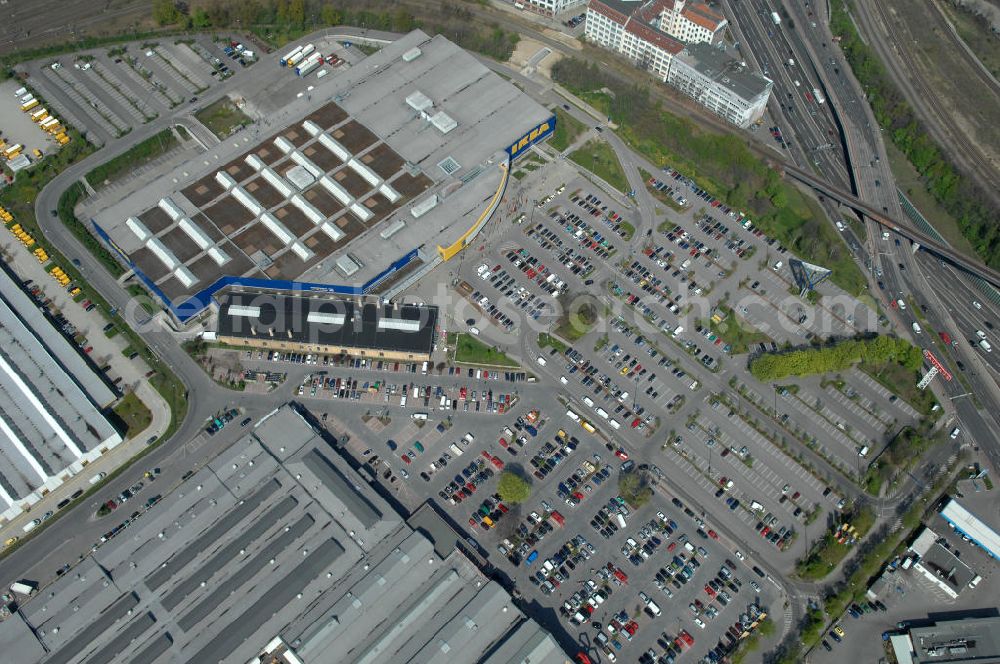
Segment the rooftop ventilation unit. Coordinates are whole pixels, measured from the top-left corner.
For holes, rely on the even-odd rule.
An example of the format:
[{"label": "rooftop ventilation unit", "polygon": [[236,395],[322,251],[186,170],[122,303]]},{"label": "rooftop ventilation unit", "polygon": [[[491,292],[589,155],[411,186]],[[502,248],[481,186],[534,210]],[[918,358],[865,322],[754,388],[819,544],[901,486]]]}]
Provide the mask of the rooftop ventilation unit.
[{"label": "rooftop ventilation unit", "polygon": [[431,123],[440,131],[445,135],[457,127],[457,122],[443,111],[440,111],[430,118]]},{"label": "rooftop ventilation unit", "polygon": [[419,47],[415,47],[405,52],[402,56],[402,60],[405,62],[411,62],[416,59],[422,55],[422,51]]},{"label": "rooftop ventilation unit", "polygon": [[406,97],[406,103],[415,111],[423,113],[434,106],[433,101],[420,91],[416,91]]},{"label": "rooftop ventilation unit", "polygon": [[433,194],[412,207],[411,212],[414,218],[419,218],[437,206],[438,202],[438,198],[437,194]]}]

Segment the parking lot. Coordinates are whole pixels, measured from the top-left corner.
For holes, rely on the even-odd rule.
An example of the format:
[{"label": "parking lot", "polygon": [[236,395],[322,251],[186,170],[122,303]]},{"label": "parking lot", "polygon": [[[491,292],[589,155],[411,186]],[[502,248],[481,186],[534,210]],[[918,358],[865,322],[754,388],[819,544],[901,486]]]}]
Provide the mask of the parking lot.
[{"label": "parking lot", "polygon": [[[671,503],[660,493],[638,510],[631,509],[618,494],[617,481],[623,461],[601,439],[582,430],[578,422],[559,414],[549,418],[535,436],[527,435],[534,484],[531,502],[513,511],[489,495],[492,487],[488,478],[483,490],[471,499],[472,507],[464,511],[461,504],[452,507],[464,522],[467,512],[476,538],[491,555],[501,554],[497,564],[514,579],[529,600],[554,606],[583,649],[599,661],[620,657],[634,659],[652,649],[657,655],[674,656],[691,649],[699,658],[717,646],[736,641],[726,635],[750,605],[765,607],[773,598],[773,588],[765,588],[736,552],[725,549],[714,531],[692,512],[689,517],[679,499]],[[523,435],[525,418],[514,422],[513,436]],[[470,465],[484,470],[490,467],[483,454]],[[490,520],[485,531],[482,520]]]},{"label": "parking lot", "polygon": [[[815,304],[791,294],[790,254],[739,213],[719,206],[668,168],[657,179],[690,205],[680,211],[659,210],[664,216],[645,237],[630,239],[632,212],[585,181],[568,177],[558,185],[563,164],[555,163],[538,179],[553,189],[531,193],[538,204],[502,235],[478,249],[479,260],[465,260],[459,287],[489,319],[476,322],[487,339],[520,340],[521,355],[527,362],[541,355],[546,361],[542,372],[559,381],[573,407],[587,413],[611,435],[642,441],[655,434],[676,441],[661,451],[686,477],[692,491],[705,492],[705,505],[718,504],[718,518],[755,537],[789,567],[808,544],[802,533],[813,522],[825,523],[826,513],[844,506],[859,489],[844,477],[864,473],[867,463],[858,453],[868,447],[867,458],[878,452],[895,429],[918,420],[917,412],[859,371],[846,372],[843,382],[797,381],[795,388],[771,393],[748,375],[744,358],[707,324],[723,302],[742,325],[764,333],[769,349],[784,343],[807,344],[814,337],[854,335],[870,321],[856,320],[841,291],[825,281],[817,290],[836,298]],[[608,311],[600,326],[573,344],[575,355],[563,355],[552,348],[533,350],[534,331],[550,331],[568,305],[583,291],[600,294]],[[812,468],[794,460],[798,448]],[[697,419],[696,432],[685,429],[690,419]]]},{"label": "parking lot", "polygon": [[43,97],[51,112],[60,116],[98,143],[104,143],[124,135],[132,129],[152,121],[186,102],[194,102],[217,81],[225,80],[252,66],[257,61],[257,53],[247,57],[245,49],[236,54],[228,40],[216,42],[208,35],[198,35],[187,40],[165,41],[153,44],[119,46],[82,52],[31,63],[27,67],[31,83]]}]

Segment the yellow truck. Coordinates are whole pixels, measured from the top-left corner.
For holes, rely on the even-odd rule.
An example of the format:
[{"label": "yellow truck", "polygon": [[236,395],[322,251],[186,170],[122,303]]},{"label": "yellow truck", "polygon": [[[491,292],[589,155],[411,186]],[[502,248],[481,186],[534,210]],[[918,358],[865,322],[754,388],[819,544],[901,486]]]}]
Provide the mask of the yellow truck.
[{"label": "yellow truck", "polygon": [[21,110],[25,112],[29,111],[39,106],[39,101],[36,99],[31,99],[21,105]]}]

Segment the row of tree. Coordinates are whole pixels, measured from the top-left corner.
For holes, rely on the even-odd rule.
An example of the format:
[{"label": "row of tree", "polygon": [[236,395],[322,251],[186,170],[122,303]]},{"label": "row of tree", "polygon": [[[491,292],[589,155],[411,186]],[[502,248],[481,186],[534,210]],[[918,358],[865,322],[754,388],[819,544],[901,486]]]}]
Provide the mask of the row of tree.
[{"label": "row of tree", "polygon": [[404,33],[420,27],[430,34],[441,34],[464,48],[501,60],[509,60],[518,40],[518,34],[504,30],[495,24],[486,25],[472,20],[471,12],[459,4],[436,2],[404,4],[398,0],[367,0],[363,2],[316,0],[215,0],[196,3],[192,6],[167,0],[156,0],[152,7],[152,18],[161,27],[182,27],[194,29],[247,29],[266,34],[269,39],[284,35],[285,39],[296,37],[312,30],[330,26],[348,25],[369,29]]},{"label": "row of tree", "polygon": [[829,373],[845,370],[860,362],[876,365],[888,362],[896,362],[913,370],[919,369],[923,361],[922,351],[903,339],[887,336],[879,336],[867,339],[846,340],[815,348],[801,349],[783,353],[765,353],[752,360],[749,368],[753,376],[765,383],[788,377]]},{"label": "row of tree", "polygon": [[841,37],[840,45],[855,75],[867,91],[869,101],[878,122],[923,178],[926,189],[944,209],[956,219],[963,233],[986,263],[1000,269],[1000,222],[987,194],[974,182],[960,173],[928,134],[912,108],[892,82],[885,68],[859,36],[848,11],[847,0],[835,0],[832,4],[831,31]]}]

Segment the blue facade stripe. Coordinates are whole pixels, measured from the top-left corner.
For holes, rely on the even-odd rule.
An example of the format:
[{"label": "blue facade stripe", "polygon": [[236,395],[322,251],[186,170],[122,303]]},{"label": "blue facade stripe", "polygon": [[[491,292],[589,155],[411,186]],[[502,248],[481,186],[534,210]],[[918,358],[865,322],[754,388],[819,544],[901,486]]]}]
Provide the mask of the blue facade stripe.
[{"label": "blue facade stripe", "polygon": [[259,289],[304,291],[316,293],[325,293],[349,296],[360,296],[368,293],[380,283],[397,271],[403,269],[418,257],[418,249],[413,249],[392,263],[384,270],[361,286],[352,286],[283,280],[278,280],[233,276],[223,276],[205,288],[192,295],[179,304],[175,304],[123,251],[118,248],[104,229],[93,220],[91,220],[97,234],[120,258],[123,262],[181,323],[185,323],[208,307],[216,293],[226,288],[236,286]]}]

